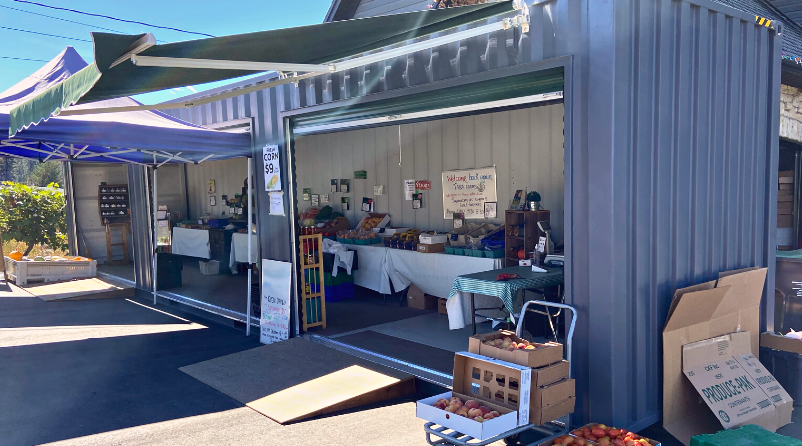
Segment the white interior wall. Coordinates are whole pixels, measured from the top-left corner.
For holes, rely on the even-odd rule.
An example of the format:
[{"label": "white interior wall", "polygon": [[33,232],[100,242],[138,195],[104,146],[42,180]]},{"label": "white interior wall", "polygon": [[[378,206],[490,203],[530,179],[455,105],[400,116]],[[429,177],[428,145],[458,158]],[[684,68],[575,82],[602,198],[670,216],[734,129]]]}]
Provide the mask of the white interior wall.
[{"label": "white interior wall", "polygon": [[157,183],[158,205],[162,206],[166,205],[171,212],[180,212],[180,220],[187,219],[186,202],[186,184],[183,164],[167,164],[157,168]]},{"label": "white interior wall", "polygon": [[[78,249],[80,255],[91,257],[100,263],[104,263],[108,260],[106,242],[105,228],[102,224],[98,204],[98,186],[103,182],[110,185],[115,184],[128,184],[127,169],[126,164],[73,163],[73,177],[75,198],[76,220],[78,228]],[[120,231],[116,230],[112,232],[112,243],[121,243]],[[122,259],[120,248],[116,247],[113,250],[114,260]],[[133,259],[133,252],[129,233],[129,259]],[[90,248],[88,253],[85,246]]]},{"label": "white interior wall", "polygon": [[[303,211],[311,207],[311,201],[302,201],[302,188],[311,188],[312,194],[330,194],[330,206],[340,212],[340,198],[350,196],[350,210],[345,213],[353,228],[363,215],[360,208],[363,197],[374,198],[376,212],[389,213],[392,226],[416,227],[422,230],[449,231],[453,222],[443,218],[441,175],[443,171],[496,166],[499,217],[491,222],[503,223],[504,213],[517,189],[536,190],[541,194],[543,208],[550,210],[554,242],[563,242],[564,208],[563,105],[557,104],[523,109],[401,125],[400,167],[399,158],[398,125],[317,135],[300,136],[295,140],[298,207]],[[423,209],[413,210],[411,202],[403,199],[403,180],[430,180],[432,189],[424,192]],[[351,183],[350,194],[330,193],[330,179],[349,178]],[[373,185],[384,185],[384,196],[373,196]],[[356,170],[367,170],[367,179],[352,179]]]},{"label": "white interior wall", "polygon": [[[216,161],[206,161],[198,165],[190,164],[186,165],[189,208],[190,219],[197,219],[209,213],[211,217],[224,218],[229,216],[228,209],[220,197],[225,194],[231,199],[237,194],[241,194],[247,177],[247,159],[243,157]],[[215,180],[215,194],[208,194],[209,180]],[[216,200],[216,206],[210,206],[209,195],[214,195]],[[225,211],[225,216],[220,214]]]}]

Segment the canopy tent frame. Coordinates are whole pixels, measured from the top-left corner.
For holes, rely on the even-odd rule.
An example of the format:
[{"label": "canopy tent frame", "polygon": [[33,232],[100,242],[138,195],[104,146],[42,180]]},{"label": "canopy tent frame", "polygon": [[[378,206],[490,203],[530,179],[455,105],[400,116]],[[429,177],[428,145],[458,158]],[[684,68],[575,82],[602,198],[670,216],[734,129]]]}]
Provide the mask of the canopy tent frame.
[{"label": "canopy tent frame", "polygon": [[513,9],[519,12],[516,16],[473,28],[388,49],[384,49],[378,52],[324,64],[294,64],[263,62],[142,56],[135,52],[123,56],[122,61],[129,60],[135,65],[145,67],[191,68],[203,69],[242,70],[258,72],[275,71],[279,73],[279,78],[248,87],[188,101],[150,105],[80,109],[67,108],[57,113],[62,116],[68,116],[150,110],[160,110],[190,108],[290,83],[298,84],[301,80],[307,79],[321,75],[342,72],[355,68],[452,43],[462,40],[498,31],[520,27],[523,33],[528,32],[529,24],[529,9],[527,4],[520,0],[514,0]]}]

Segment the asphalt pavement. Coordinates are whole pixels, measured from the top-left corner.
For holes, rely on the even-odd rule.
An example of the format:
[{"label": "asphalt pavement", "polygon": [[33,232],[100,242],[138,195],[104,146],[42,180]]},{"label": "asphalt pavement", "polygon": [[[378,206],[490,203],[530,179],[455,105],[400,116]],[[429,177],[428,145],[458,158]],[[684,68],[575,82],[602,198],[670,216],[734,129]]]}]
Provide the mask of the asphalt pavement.
[{"label": "asphalt pavement", "polygon": [[41,444],[76,445],[358,445],[424,445],[423,422],[415,417],[414,397],[389,402],[282,426],[178,370],[184,366],[259,346],[258,336],[246,337],[243,331],[221,325],[160,305],[154,308],[144,299],[109,299],[57,302],[44,302],[0,281],[0,446],[23,446]]}]

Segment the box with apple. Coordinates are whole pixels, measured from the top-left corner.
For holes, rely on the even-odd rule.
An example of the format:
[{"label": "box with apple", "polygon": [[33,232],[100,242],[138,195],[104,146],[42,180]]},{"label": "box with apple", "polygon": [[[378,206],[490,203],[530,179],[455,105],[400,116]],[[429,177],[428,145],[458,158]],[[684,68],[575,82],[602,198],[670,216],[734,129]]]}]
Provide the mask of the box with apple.
[{"label": "box with apple", "polygon": [[555,439],[554,446],[563,445],[572,445],[583,446],[587,445],[598,446],[660,446],[659,442],[642,437],[625,429],[621,429],[608,426],[601,424],[592,423],[571,431],[570,435],[562,437],[559,442]]},{"label": "box with apple", "polygon": [[516,336],[514,332],[505,330],[498,331],[484,334],[478,334],[469,338],[469,352],[533,368],[540,367],[560,362],[563,358],[563,344],[552,342],[543,344],[531,342]]}]

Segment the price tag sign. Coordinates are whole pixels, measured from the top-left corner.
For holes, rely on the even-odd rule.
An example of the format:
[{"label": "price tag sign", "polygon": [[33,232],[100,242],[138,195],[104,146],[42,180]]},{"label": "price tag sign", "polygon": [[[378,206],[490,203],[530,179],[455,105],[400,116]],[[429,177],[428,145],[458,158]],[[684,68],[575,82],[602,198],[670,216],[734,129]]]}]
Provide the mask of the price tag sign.
[{"label": "price tag sign", "polygon": [[265,145],[263,148],[263,160],[264,164],[265,186],[266,191],[282,191],[280,168],[280,158],[278,145]]}]

